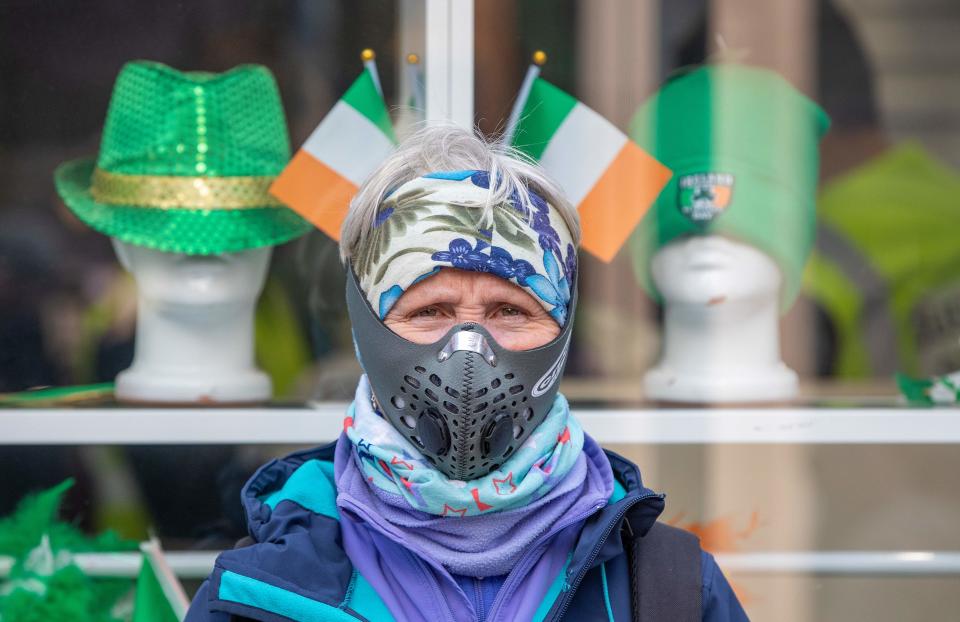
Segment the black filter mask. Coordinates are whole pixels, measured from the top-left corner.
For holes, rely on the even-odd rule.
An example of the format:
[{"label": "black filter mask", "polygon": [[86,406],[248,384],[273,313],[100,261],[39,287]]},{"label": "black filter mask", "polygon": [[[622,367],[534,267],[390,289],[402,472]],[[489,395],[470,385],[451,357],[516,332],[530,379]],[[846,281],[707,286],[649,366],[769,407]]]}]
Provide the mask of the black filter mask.
[{"label": "black filter mask", "polygon": [[548,415],[558,391],[571,337],[576,296],[575,284],[567,322],[557,337],[544,346],[524,351],[512,351],[501,347],[484,327],[474,323],[463,323],[455,326],[440,340],[432,344],[416,344],[396,334],[383,324],[361,291],[351,267],[348,271],[346,291],[347,304],[361,365],[367,375],[380,411],[437,469],[452,479],[470,481],[494,471],[518,449]]}]

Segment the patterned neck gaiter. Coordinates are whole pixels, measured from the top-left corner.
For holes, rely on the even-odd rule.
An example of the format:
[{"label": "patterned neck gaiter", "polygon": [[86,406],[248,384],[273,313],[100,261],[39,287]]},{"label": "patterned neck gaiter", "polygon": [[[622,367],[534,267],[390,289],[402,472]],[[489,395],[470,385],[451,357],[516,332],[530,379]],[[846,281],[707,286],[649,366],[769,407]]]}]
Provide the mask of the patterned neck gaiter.
[{"label": "patterned neck gaiter", "polygon": [[355,400],[344,423],[344,432],[355,448],[355,462],[367,477],[369,483],[383,491],[403,498],[411,508],[433,515],[466,517],[498,512],[528,505],[547,494],[573,467],[581,453],[585,434],[576,419],[570,416],[566,399],[559,394],[546,419],[520,448],[498,469],[480,478],[467,482],[450,479],[424,459],[417,450],[393,425],[373,408],[368,380],[364,375],[360,382]]}]

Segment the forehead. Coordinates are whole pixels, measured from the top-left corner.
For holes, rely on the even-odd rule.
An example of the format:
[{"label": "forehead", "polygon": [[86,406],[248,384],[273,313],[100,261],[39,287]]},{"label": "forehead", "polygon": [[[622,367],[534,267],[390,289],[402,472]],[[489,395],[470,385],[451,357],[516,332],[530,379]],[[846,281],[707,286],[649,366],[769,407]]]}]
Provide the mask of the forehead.
[{"label": "forehead", "polygon": [[398,303],[426,304],[437,303],[479,303],[497,301],[508,301],[516,303],[528,302],[533,305],[539,304],[533,297],[519,286],[504,279],[491,274],[450,268],[445,268],[411,287],[399,298]]}]

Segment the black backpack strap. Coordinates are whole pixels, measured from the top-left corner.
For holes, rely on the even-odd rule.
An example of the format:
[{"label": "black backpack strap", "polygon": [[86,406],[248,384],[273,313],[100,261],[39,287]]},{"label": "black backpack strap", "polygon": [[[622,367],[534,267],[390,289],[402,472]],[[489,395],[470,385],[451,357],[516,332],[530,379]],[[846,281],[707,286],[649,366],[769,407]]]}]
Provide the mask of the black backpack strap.
[{"label": "black backpack strap", "polygon": [[631,577],[633,621],[638,622],[700,622],[702,618],[701,548],[698,538],[687,531],[657,522],[644,537],[634,537],[629,528],[629,523],[625,522],[624,542],[628,553]]}]

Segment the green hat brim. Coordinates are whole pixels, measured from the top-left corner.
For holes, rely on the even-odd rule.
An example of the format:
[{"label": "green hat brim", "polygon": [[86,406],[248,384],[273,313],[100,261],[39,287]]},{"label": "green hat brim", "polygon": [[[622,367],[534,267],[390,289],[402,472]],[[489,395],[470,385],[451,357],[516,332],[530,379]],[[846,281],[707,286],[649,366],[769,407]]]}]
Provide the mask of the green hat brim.
[{"label": "green hat brim", "polygon": [[97,202],[90,193],[91,179],[96,164],[93,158],[65,162],[56,169],[54,176],[57,192],[71,211],[83,222],[98,232],[131,244],[169,252],[197,255],[211,255],[236,252],[259,247],[278,245],[303,235],[311,229],[311,225],[289,208],[267,206],[260,208],[228,209],[167,209],[126,205],[110,205]]}]

